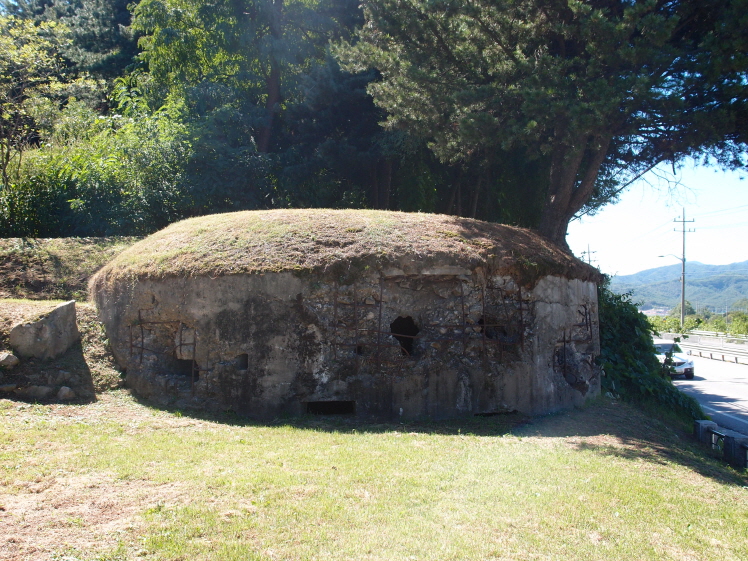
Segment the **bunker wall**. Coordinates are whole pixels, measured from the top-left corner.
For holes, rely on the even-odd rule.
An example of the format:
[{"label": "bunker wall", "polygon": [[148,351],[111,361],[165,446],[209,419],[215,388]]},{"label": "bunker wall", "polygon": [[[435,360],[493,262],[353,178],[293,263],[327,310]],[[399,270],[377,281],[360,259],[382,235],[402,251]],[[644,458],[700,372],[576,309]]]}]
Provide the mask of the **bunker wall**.
[{"label": "bunker wall", "polygon": [[468,414],[490,414],[516,410],[531,414],[545,413],[576,405],[599,392],[600,380],[594,358],[599,352],[596,287],[594,283],[552,276],[542,278],[531,291],[521,288],[509,277],[448,267],[407,275],[397,270],[373,273],[349,285],[284,273],[139,281],[115,286],[112,293],[95,295],[118,363],[127,370],[127,383],[139,395],[160,403],[235,411],[258,419],[309,412],[345,412],[364,417],[403,418],[440,418]]}]

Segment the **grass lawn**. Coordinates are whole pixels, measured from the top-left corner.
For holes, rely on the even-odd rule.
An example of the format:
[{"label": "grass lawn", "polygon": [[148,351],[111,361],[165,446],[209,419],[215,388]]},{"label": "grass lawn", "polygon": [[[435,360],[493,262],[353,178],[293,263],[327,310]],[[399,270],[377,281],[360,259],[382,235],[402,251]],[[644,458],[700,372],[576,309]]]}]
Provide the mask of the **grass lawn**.
[{"label": "grass lawn", "polygon": [[490,559],[641,559],[748,560],[748,478],[706,455],[683,434],[623,403],[602,399],[584,409],[533,420],[504,416],[425,424],[359,424],[345,418],[310,417],[253,425],[231,416],[211,418],[154,409],[136,401],[122,389],[100,394],[98,401],[84,405],[34,405],[0,399],[0,559],[102,560],[107,559],[219,560],[290,559],[437,560]]}]

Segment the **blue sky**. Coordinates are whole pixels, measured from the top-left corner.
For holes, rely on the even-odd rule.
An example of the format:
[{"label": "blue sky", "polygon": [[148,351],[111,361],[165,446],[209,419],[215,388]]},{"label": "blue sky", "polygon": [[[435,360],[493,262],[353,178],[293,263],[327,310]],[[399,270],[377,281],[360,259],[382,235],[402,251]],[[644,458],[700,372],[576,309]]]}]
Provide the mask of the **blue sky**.
[{"label": "blue sky", "polygon": [[716,265],[748,261],[748,179],[745,173],[723,172],[713,168],[686,166],[676,175],[679,185],[675,187],[651,174],[631,186],[615,205],[609,205],[596,215],[574,221],[569,225],[567,241],[577,257],[590,248],[593,263],[605,273],[613,275],[625,275],[660,266],[678,264],[680,260],[673,257],[658,258],[659,255],[673,254],[680,256],[682,252],[682,235],[673,229],[680,229],[680,224],[672,221],[680,218],[685,210],[686,219],[696,221],[686,225],[696,231],[686,235],[686,260]]}]

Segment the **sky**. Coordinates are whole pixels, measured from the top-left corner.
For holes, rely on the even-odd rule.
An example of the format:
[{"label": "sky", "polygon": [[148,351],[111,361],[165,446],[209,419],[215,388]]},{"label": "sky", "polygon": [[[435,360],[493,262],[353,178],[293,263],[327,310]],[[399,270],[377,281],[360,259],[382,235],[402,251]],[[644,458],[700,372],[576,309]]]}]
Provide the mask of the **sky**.
[{"label": "sky", "polygon": [[572,221],[568,229],[567,241],[574,254],[586,261],[589,248],[592,264],[598,266],[604,273],[612,275],[626,275],[653,268],[680,263],[683,247],[681,224],[673,221],[683,218],[694,221],[686,224],[686,228],[696,231],[686,234],[686,269],[690,261],[716,265],[748,261],[748,179],[745,172],[724,172],[713,168],[688,166],[680,170],[676,176],[678,183],[675,187],[651,173],[641,179],[622,194],[618,203],[607,206],[594,216]]}]

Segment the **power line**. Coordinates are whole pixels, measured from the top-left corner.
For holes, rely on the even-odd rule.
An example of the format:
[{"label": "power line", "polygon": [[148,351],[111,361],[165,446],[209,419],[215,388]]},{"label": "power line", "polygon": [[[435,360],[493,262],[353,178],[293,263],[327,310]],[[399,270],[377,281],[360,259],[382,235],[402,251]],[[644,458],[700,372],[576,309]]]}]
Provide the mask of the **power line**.
[{"label": "power line", "polygon": [[699,214],[699,218],[710,216],[722,213],[730,213],[735,212],[748,207],[748,205],[742,205],[737,207],[733,207],[712,211],[707,213]]},{"label": "power line", "polygon": [[[685,318],[685,287],[686,273],[685,269],[686,259],[686,233],[694,232],[694,229],[686,229],[686,223],[692,223],[696,221],[694,219],[686,220],[685,215],[685,208],[683,208],[682,219],[674,219],[674,222],[678,222],[681,224],[682,242],[682,264],[681,287],[680,325],[683,329]],[[675,231],[679,231],[676,228]]]}]

